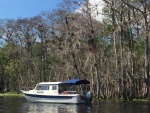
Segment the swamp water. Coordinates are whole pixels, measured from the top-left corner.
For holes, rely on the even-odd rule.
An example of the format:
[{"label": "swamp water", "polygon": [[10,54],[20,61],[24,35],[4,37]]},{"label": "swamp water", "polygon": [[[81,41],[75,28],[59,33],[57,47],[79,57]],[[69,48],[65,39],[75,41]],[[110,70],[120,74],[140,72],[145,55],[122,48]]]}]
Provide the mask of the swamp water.
[{"label": "swamp water", "polygon": [[71,104],[59,104],[41,103],[31,103],[26,101],[24,97],[0,97],[0,113],[150,113],[150,102],[124,102],[104,101],[100,100],[99,102],[94,102],[90,104],[92,105],[87,105],[81,104],[77,105]]}]

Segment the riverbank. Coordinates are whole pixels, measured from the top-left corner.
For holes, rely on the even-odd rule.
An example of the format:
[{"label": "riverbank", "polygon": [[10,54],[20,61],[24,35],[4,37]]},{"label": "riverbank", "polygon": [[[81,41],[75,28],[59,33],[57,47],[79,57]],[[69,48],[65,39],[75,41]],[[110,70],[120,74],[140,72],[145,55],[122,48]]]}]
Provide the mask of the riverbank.
[{"label": "riverbank", "polygon": [[8,92],[6,93],[0,93],[0,97],[23,97],[23,94],[22,93],[12,92]]},{"label": "riverbank", "polygon": [[95,102],[103,101],[107,101],[110,102],[108,101],[113,102],[150,102],[150,98],[137,98],[130,100],[125,100],[121,98],[111,98],[103,99],[93,98],[94,103]]}]

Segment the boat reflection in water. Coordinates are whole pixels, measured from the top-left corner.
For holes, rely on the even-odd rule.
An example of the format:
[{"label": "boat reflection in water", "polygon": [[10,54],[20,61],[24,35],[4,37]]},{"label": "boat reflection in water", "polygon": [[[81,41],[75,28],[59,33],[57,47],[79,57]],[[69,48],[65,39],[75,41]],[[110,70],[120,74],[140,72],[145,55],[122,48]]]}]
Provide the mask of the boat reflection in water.
[{"label": "boat reflection in water", "polygon": [[34,103],[26,102],[23,106],[22,111],[24,111],[26,113],[82,113],[90,109],[90,107],[86,105],[80,104],[79,105],[73,104],[58,104],[42,103]]}]

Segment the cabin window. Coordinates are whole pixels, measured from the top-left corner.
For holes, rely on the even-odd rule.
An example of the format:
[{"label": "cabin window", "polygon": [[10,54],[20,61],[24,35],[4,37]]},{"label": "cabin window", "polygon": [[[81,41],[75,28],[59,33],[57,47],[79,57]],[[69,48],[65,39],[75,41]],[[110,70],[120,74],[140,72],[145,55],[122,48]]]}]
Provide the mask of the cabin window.
[{"label": "cabin window", "polygon": [[52,86],[52,90],[57,90],[57,86]]},{"label": "cabin window", "polygon": [[35,89],[40,90],[49,90],[49,87],[47,86],[37,86],[37,88]]}]

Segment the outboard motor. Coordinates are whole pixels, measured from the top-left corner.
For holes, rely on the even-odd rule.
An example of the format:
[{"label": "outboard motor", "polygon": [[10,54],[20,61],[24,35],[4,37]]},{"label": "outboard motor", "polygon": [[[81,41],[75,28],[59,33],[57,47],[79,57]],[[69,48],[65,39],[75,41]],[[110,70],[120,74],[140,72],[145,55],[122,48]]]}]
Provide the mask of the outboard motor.
[{"label": "outboard motor", "polygon": [[92,101],[93,95],[91,91],[87,91],[89,92],[86,92],[85,97],[87,102],[90,103]]}]

